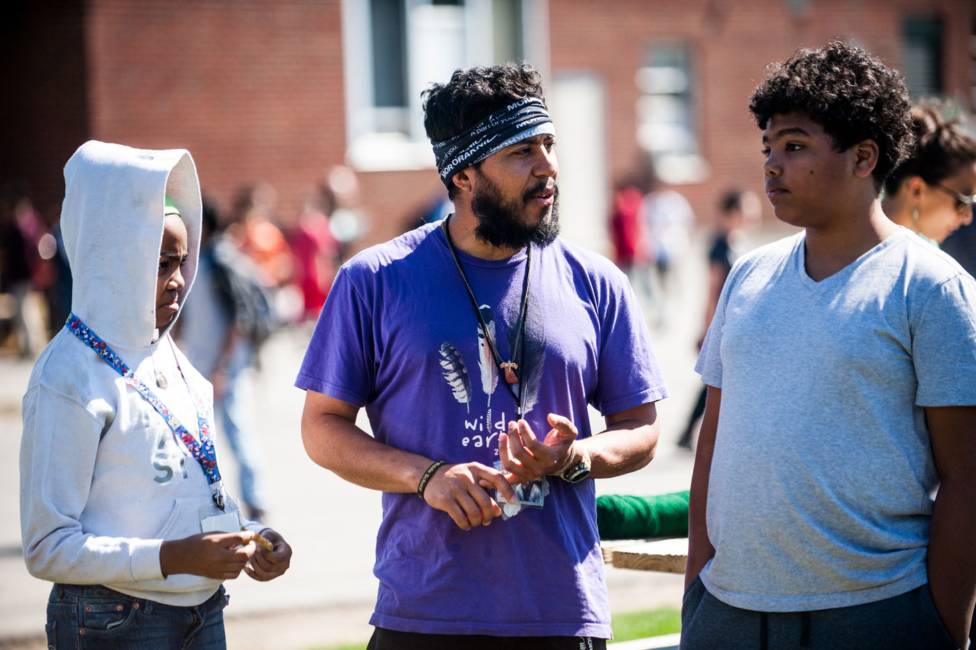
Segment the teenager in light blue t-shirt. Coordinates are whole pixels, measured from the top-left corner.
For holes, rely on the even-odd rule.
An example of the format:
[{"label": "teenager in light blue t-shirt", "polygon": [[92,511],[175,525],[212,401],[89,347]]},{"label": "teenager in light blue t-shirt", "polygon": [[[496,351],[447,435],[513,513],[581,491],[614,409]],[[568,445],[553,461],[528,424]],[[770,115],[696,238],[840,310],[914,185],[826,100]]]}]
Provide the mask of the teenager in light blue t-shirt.
[{"label": "teenager in light blue t-shirt", "polygon": [[965,644],[976,592],[976,282],[948,257],[887,218],[878,199],[882,182],[912,147],[910,100],[901,76],[856,47],[833,43],[817,51],[801,51],[759,85],[749,107],[763,131],[765,189],[777,218],[804,231],[747,255],[735,265],[724,288],[697,365],[709,392],[691,490],[690,539],[681,648],[956,648]]}]

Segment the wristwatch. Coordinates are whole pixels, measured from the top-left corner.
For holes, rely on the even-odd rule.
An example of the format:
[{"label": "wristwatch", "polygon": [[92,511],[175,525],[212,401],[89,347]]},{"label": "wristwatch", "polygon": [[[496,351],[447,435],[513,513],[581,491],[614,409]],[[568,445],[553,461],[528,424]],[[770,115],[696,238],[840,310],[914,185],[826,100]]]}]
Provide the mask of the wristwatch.
[{"label": "wristwatch", "polygon": [[581,458],[579,462],[569,467],[560,474],[562,479],[572,484],[578,483],[586,479],[591,472],[591,461],[589,453],[585,447],[580,446]]}]

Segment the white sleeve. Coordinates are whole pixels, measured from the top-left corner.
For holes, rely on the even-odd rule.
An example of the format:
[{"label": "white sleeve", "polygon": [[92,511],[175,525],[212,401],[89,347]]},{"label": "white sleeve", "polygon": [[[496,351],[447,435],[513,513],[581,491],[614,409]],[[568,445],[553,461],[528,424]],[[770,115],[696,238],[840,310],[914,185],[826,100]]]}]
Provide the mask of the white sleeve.
[{"label": "white sleeve", "polygon": [[20,454],[20,503],[23,550],[28,570],[34,576],[45,580],[77,584],[121,583],[163,578],[158,552],[163,541],[91,535],[83,530],[80,519],[88,500],[101,435],[106,425],[79,404],[42,387],[36,387],[25,396],[23,414],[24,428]]}]

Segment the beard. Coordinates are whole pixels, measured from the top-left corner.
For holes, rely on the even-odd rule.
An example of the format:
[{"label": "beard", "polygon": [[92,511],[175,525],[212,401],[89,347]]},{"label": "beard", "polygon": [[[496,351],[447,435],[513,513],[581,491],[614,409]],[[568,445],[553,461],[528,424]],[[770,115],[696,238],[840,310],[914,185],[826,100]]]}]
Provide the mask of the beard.
[{"label": "beard", "polygon": [[478,221],[474,233],[477,239],[497,248],[508,248],[519,250],[533,243],[541,247],[545,247],[554,241],[559,233],[558,210],[558,186],[553,187],[553,204],[544,214],[538,225],[533,226],[527,225],[525,215],[532,199],[546,189],[546,182],[544,181],[526,191],[522,196],[515,199],[506,200],[496,185],[482,174],[482,183],[471,202],[471,209]]}]

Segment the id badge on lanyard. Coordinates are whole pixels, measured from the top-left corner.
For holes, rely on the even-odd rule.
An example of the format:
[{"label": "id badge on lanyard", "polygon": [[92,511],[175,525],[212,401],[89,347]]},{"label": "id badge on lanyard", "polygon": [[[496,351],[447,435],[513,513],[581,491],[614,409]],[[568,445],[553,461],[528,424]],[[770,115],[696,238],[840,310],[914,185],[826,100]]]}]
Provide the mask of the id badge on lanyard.
[{"label": "id badge on lanyard", "polygon": [[201,532],[205,533],[214,532],[222,532],[227,533],[238,532],[242,530],[243,526],[240,516],[240,511],[236,510],[227,512],[221,511],[214,503],[200,508],[198,515],[201,525]]},{"label": "id badge on lanyard", "polygon": [[[194,399],[199,428],[200,440],[196,440],[177,418],[147,386],[134,373],[115,352],[74,314],[70,313],[66,323],[68,329],[102,358],[105,362],[119,373],[128,385],[137,391],[164,419],[176,438],[181,441],[201,467],[209,483],[214,504],[222,514],[225,509],[225,497],[209,423],[201,414],[199,397],[191,390],[191,395]],[[225,515],[238,517],[236,512]],[[234,530],[229,532],[240,530],[239,522]]]}]

